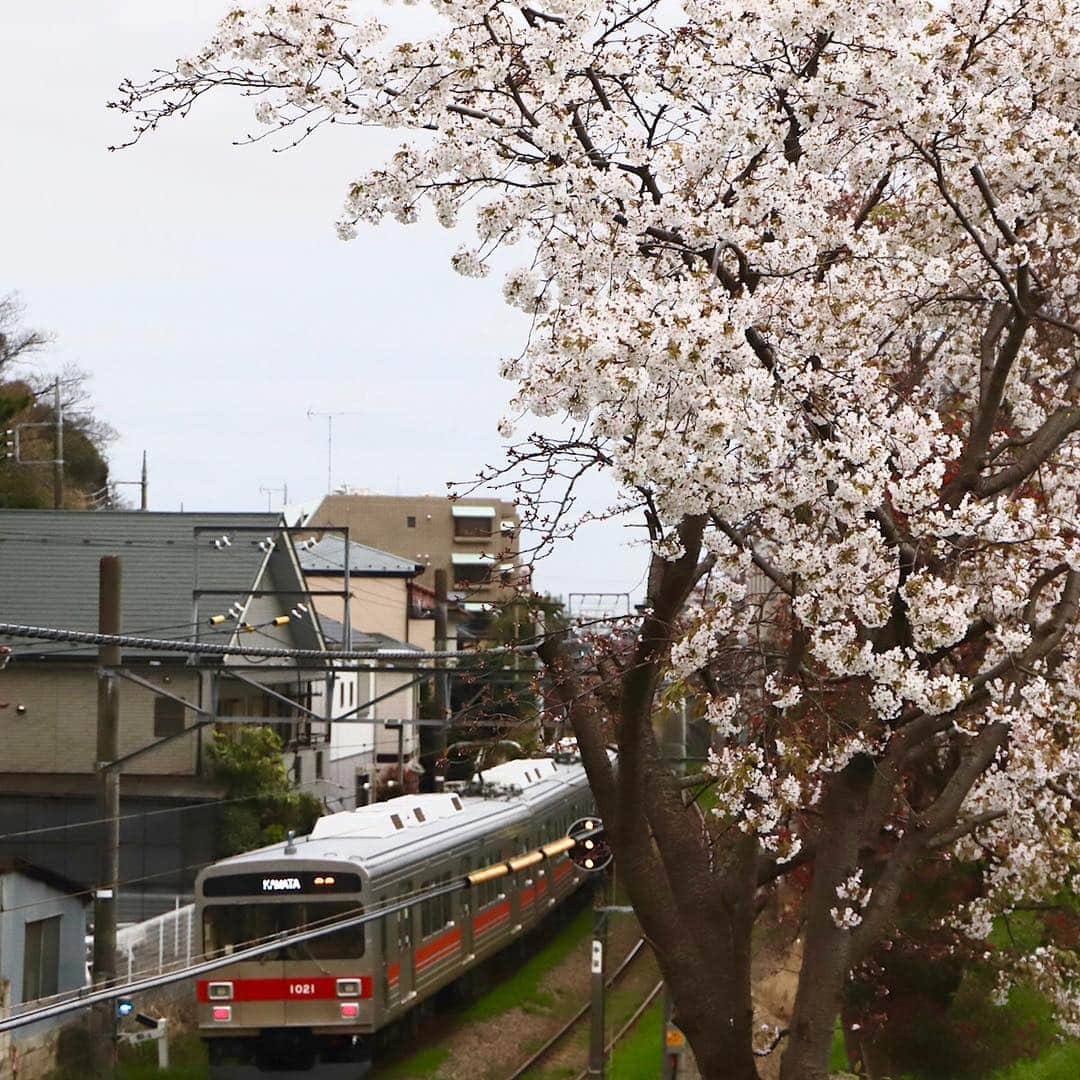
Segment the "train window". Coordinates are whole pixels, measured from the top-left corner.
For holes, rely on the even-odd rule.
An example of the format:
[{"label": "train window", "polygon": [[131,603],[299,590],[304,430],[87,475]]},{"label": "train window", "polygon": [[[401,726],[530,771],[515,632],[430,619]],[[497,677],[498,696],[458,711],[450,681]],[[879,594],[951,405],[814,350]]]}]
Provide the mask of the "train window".
[{"label": "train window", "polygon": [[[209,905],[204,910],[204,952],[211,957],[229,954],[272,935],[332,919],[360,913],[361,909],[351,902],[314,902],[310,903],[274,903],[223,905]],[[364,952],[364,925],[358,925],[299,944],[290,944],[265,959],[327,959],[362,956]]]},{"label": "train window", "polygon": [[451,795],[451,802],[455,809],[455,810],[460,811],[463,809],[461,802],[457,795]]},{"label": "train window", "polygon": [[[441,895],[429,898],[421,904],[421,933],[423,937],[427,937],[443,929],[453,919],[452,893],[448,892]],[[433,889],[448,884],[451,880],[449,872],[431,881],[425,886],[425,890]]]},{"label": "train window", "polygon": [[392,812],[390,818],[396,830],[400,830],[404,828],[403,822],[398,814]]},{"label": "train window", "polygon": [[414,815],[419,822],[423,823],[426,821],[426,817],[423,811],[420,807],[414,807],[413,810]]}]

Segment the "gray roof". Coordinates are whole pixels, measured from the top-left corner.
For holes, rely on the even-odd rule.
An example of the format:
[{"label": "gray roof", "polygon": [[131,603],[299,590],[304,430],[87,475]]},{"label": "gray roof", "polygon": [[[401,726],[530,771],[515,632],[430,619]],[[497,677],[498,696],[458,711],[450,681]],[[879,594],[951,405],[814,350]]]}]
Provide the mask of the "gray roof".
[{"label": "gray roof", "polygon": [[[424,651],[421,647],[394,639],[392,636],[377,632],[368,632],[352,628],[352,648],[356,650],[371,650],[384,649]],[[344,638],[344,623],[323,614],[319,617],[324,638],[329,648],[339,648]]]},{"label": "gray roof", "polygon": [[[400,557],[350,540],[348,545],[350,574],[412,577],[424,571],[423,565]],[[298,553],[305,573],[319,573],[342,574],[345,563],[345,542],[343,537],[333,534],[326,534],[311,547],[298,546]]]},{"label": "gray roof", "polygon": [[0,857],[0,876],[12,873],[16,873],[45,884],[63,894],[66,898],[79,900],[82,904],[88,904],[91,898],[90,891],[84,883],[77,882],[72,879],[19,857],[5,855]]},{"label": "gray roof", "polygon": [[[206,623],[210,615],[226,612],[234,600],[244,601],[255,587],[296,590],[278,598],[284,612],[306,596],[293,554],[278,543],[268,555],[258,544],[280,524],[280,515],[269,513],[187,513],[0,510],[0,622],[96,631],[98,626],[98,565],[102,555],[121,556],[122,631],[131,634],[182,639],[194,633],[193,591],[220,590],[220,594],[200,596],[198,608],[199,637],[227,643],[230,631],[214,632]],[[317,630],[309,622],[287,626],[282,646],[298,633],[304,647],[316,647]],[[74,656],[93,651],[40,642],[42,654]],[[5,639],[22,654],[32,653],[40,644],[28,639]],[[228,535],[231,544],[214,549],[213,539]],[[162,658],[184,659],[184,654],[162,654]]]}]

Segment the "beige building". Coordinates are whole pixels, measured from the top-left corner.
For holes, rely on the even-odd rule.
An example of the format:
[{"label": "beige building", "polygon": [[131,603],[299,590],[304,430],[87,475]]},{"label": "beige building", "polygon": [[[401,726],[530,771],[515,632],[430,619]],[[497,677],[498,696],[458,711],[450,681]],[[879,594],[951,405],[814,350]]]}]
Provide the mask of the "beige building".
[{"label": "beige building", "polygon": [[473,497],[456,500],[437,496],[391,496],[372,494],[338,494],[326,496],[306,524],[348,528],[349,539],[396,555],[423,567],[417,581],[427,589],[434,589],[434,570],[443,568],[448,574],[448,588],[464,609],[477,614],[511,598],[527,582],[522,581],[519,560],[520,522],[514,502]]}]

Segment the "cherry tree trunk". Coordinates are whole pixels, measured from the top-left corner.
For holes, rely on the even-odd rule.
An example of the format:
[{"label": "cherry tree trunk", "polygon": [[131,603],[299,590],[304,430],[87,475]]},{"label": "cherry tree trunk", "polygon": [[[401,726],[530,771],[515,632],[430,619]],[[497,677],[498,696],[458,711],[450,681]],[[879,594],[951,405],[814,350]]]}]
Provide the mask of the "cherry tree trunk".
[{"label": "cherry tree trunk", "polygon": [[[620,876],[635,907],[646,939],[653,945],[673,1002],[673,1019],[686,1035],[704,1080],[759,1080],[753,1048],[753,1014],[751,994],[751,936],[754,917],[754,876],[756,865],[754,842],[749,839],[731,861],[721,889],[717,889],[715,879],[679,882],[673,891],[665,880],[632,871],[624,861]],[[675,910],[670,909],[675,891]]]},{"label": "cherry tree trunk", "polygon": [[846,906],[836,893],[857,865],[859,848],[866,826],[866,802],[873,773],[870,762],[858,758],[842,772],[823,805],[823,840],[814,863],[814,874],[806,911],[803,957],[788,1043],[782,1061],[780,1080],[827,1080],[835,1023],[840,1010],[841,996],[851,963],[851,931],[840,927],[832,913]]}]

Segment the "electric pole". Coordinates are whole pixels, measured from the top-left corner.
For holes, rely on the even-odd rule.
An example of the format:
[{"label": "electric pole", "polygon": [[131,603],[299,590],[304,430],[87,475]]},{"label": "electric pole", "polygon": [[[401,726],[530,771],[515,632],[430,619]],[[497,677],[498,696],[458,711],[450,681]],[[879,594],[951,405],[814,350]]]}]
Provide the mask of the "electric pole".
[{"label": "electric pole", "polygon": [[[109,986],[116,979],[116,893],[119,877],[119,773],[113,764],[119,756],[119,704],[117,680],[112,671],[121,664],[120,646],[102,645],[98,652],[98,687],[96,765],[98,788],[98,816],[100,820],[98,881],[94,901],[93,984],[98,987]],[[116,556],[103,556],[99,564],[99,633],[115,635],[121,633],[121,559]],[[98,1064],[105,1066],[105,1076],[112,1072],[115,1052],[115,1016],[112,1002],[95,1005],[94,1051]]]},{"label": "electric pole", "polygon": [[64,479],[63,472],[64,464],[63,455],[64,451],[63,442],[63,408],[61,394],[61,382],[58,376],[54,382],[55,453],[53,464],[53,483],[54,509],[62,509],[64,504]]},{"label": "electric pole", "polygon": [[[447,675],[445,669],[445,660],[440,659],[435,661],[436,668],[434,694],[437,716],[444,726],[433,729],[431,762],[435,770],[434,791],[442,791],[444,776],[438,771],[443,768],[447,750],[447,732],[446,727],[450,713]],[[434,645],[435,651],[445,651],[448,646],[448,582],[446,569],[436,569],[434,573],[435,599],[435,624]]]}]

